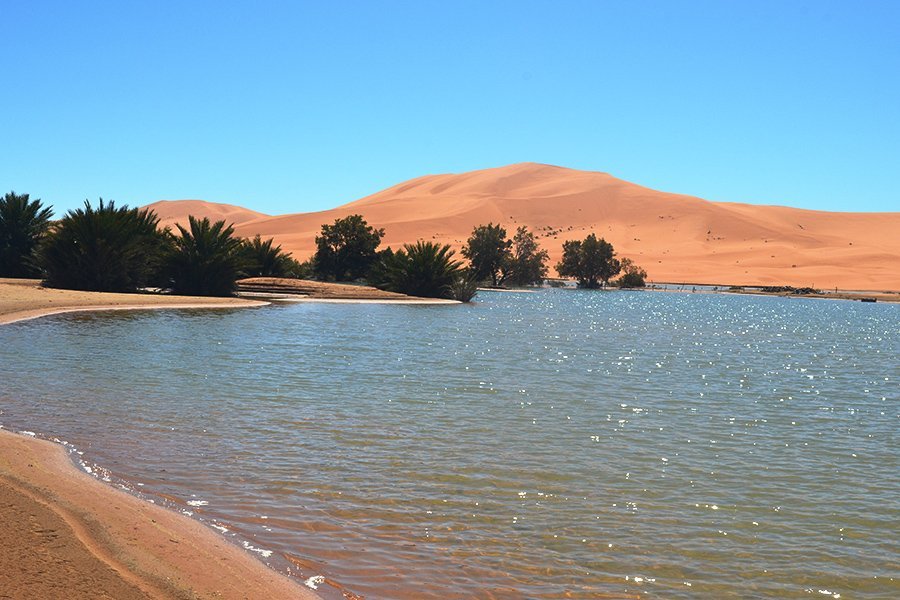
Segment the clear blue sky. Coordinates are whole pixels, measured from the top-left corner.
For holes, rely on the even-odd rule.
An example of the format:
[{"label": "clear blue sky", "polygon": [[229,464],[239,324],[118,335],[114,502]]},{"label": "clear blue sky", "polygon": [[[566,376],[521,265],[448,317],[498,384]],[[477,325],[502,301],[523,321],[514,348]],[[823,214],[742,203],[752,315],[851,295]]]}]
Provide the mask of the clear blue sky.
[{"label": "clear blue sky", "polygon": [[160,199],[196,198],[238,204],[273,214],[328,209],[413,177],[532,161],[605,172],[649,187],[719,200],[835,210],[900,211],[900,1],[584,1],[244,2],[78,1],[0,0],[0,134],[0,190],[31,193],[62,211],[101,197],[136,206]]}]

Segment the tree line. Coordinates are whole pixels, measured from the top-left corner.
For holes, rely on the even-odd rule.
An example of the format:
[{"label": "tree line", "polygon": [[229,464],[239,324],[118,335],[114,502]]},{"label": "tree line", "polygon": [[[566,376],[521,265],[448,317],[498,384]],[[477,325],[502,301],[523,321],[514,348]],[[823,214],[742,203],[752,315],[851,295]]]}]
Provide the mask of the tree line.
[{"label": "tree line", "polygon": [[[46,286],[93,291],[133,291],[150,286],[188,295],[228,295],[234,292],[238,278],[259,276],[311,278],[341,282],[363,280],[376,287],[409,295],[471,300],[479,284],[524,286],[539,284],[547,277],[549,256],[526,226],[519,227],[511,240],[500,224],[477,225],[461,251],[468,265],[457,259],[449,246],[426,241],[378,250],[385,230],[372,227],[359,215],[351,215],[321,226],[321,234],[315,237],[316,253],[302,264],[270,240],[237,238],[231,225],[190,216],[187,227],[159,228],[159,218],[152,210],[131,208],[100,200],[96,207],[86,200],[83,208],[68,211],[59,221],[52,221],[52,211],[37,200],[11,192],[0,199],[0,277],[42,277]],[[576,278],[580,287],[596,288],[608,285],[613,277],[622,274],[613,284],[623,287],[643,287],[646,273],[627,258],[617,259],[612,245],[590,233],[584,240],[565,241],[562,260],[555,266],[561,276]]]}]

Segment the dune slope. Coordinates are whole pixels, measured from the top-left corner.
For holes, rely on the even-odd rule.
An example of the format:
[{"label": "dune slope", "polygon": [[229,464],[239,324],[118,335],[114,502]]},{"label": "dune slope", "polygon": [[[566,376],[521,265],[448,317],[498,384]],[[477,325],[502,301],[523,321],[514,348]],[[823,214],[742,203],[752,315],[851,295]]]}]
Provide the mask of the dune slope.
[{"label": "dune slope", "polygon": [[314,238],[322,224],[353,213],[362,214],[370,224],[385,229],[384,245],[396,246],[422,239],[446,243],[458,250],[477,224],[502,223],[510,235],[522,224],[538,234],[541,245],[549,251],[552,265],[560,259],[564,240],[580,239],[593,232],[613,243],[620,256],[629,256],[645,268],[653,281],[757,285],[789,285],[847,289],[900,290],[900,235],[900,213],[837,213],[780,207],[716,202],[649,189],[605,174],[532,163],[462,173],[419,177],[331,210],[233,221],[238,235],[271,237],[301,260],[314,253]]}]

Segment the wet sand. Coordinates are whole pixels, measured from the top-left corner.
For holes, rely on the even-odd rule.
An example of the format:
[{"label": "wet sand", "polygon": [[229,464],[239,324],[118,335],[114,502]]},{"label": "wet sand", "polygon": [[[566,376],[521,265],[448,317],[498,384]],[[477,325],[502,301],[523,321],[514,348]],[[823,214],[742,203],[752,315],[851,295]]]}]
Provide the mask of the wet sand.
[{"label": "wet sand", "polygon": [[169,309],[186,308],[228,308],[264,306],[265,302],[234,298],[192,297],[168,295],[91,292],[45,288],[40,286],[40,281],[31,279],[10,279],[0,278],[0,324],[60,313],[97,310]]},{"label": "wet sand", "polygon": [[76,469],[61,445],[0,430],[0,523],[0,598],[94,598],[131,599],[231,598],[235,599],[314,598],[318,596],[273,571],[198,522],[115,489]]},{"label": "wet sand", "polygon": [[[271,569],[198,522],[125,493],[75,468],[62,445],[0,430],[0,547],[0,597],[14,599],[48,598],[89,599],[244,599],[315,598],[319,597]],[[69,311],[199,307],[206,308],[260,306],[266,303],[230,298],[205,298],[84,292],[40,288],[37,281],[0,279],[0,324]]]}]

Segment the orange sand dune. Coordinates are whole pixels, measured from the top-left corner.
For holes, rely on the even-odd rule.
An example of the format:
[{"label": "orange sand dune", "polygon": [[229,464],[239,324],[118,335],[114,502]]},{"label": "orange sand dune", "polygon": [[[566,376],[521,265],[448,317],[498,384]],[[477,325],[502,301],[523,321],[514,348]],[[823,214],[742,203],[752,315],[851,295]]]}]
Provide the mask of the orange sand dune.
[{"label": "orange sand dune", "polygon": [[[235,220],[237,234],[248,237],[257,233],[272,238],[301,260],[314,253],[314,238],[322,224],[353,213],[362,214],[370,224],[385,229],[384,245],[396,246],[419,239],[448,243],[458,251],[476,225],[499,221],[511,235],[522,224],[538,234],[541,245],[549,251],[552,265],[560,259],[563,240],[581,239],[591,232],[612,242],[620,256],[629,256],[646,269],[652,281],[756,285],[789,285],[847,289],[900,290],[900,213],[835,213],[782,207],[713,202],[689,196],[656,191],[597,172],[580,171],[540,164],[526,163],[465,173],[419,177],[329,211]],[[223,205],[204,205],[211,210]]]},{"label": "orange sand dune", "polygon": [[268,215],[238,206],[208,202],[200,200],[179,200],[173,201],[163,200],[151,204],[144,207],[154,210],[160,218],[160,227],[173,227],[177,223],[187,226],[189,214],[199,218],[208,217],[214,221],[225,219],[229,223],[239,224],[261,218],[268,218]]}]

